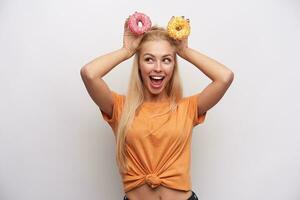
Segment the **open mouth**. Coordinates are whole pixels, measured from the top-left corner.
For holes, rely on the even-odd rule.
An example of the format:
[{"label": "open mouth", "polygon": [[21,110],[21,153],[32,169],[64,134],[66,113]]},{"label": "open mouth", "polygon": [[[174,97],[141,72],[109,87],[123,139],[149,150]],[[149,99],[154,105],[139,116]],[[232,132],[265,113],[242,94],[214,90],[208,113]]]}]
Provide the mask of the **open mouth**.
[{"label": "open mouth", "polygon": [[149,76],[149,77],[151,81],[152,86],[156,88],[161,87],[163,81],[165,77],[166,76]]}]

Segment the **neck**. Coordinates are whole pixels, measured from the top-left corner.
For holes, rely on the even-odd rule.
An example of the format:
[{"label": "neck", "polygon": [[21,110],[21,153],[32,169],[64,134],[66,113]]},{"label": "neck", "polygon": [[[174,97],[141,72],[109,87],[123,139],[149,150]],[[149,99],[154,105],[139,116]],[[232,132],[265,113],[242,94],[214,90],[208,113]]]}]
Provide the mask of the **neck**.
[{"label": "neck", "polygon": [[163,93],[157,94],[157,95],[146,93],[145,94],[144,93],[145,97],[144,101],[147,102],[156,102],[165,101],[169,99],[169,98],[165,92]]}]

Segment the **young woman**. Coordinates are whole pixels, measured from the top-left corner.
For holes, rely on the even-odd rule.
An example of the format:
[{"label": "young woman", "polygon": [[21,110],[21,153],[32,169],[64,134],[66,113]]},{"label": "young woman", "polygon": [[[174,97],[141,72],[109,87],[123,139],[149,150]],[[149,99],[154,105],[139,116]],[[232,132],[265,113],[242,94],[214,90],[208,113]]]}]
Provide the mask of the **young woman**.
[{"label": "young woman", "polygon": [[[134,36],[127,27],[127,19],[124,26],[123,46],[117,50],[94,59],[81,68],[81,76],[87,90],[92,99],[98,106],[104,119],[112,127],[116,140],[116,156],[120,174],[122,178],[125,195],[123,199],[138,200],[187,200],[198,199],[191,186],[190,169],[190,155],[191,135],[193,127],[204,122],[207,111],[215,105],[223,96],[231,84],[234,76],[232,71],[220,63],[204,55],[188,46],[188,39],[178,41],[171,38],[163,27],[154,26],[141,36]],[[199,93],[186,97],[182,97],[182,89],[178,70],[177,55],[191,63],[213,81]],[[102,78],[117,65],[135,55],[127,94],[123,95],[111,90]]]}]

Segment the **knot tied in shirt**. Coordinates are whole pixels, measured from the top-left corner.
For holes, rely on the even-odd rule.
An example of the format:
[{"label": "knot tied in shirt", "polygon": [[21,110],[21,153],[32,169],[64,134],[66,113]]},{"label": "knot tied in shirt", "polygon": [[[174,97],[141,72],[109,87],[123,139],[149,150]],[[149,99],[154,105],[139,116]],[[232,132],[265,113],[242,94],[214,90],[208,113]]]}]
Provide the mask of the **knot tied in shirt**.
[{"label": "knot tied in shirt", "polygon": [[157,175],[153,174],[148,174],[147,176],[146,174],[145,180],[146,178],[146,182],[151,188],[155,188],[158,187],[161,183],[162,181]]}]

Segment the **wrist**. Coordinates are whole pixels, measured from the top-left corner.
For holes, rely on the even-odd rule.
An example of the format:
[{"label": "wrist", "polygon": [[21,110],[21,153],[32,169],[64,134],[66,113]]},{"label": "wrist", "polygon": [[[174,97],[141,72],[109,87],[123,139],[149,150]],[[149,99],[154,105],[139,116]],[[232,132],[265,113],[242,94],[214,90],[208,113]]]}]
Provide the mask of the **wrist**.
[{"label": "wrist", "polygon": [[177,51],[179,56],[185,59],[186,59],[189,49],[189,47],[185,47],[181,49],[180,49]]},{"label": "wrist", "polygon": [[126,47],[123,46],[121,49],[121,51],[123,51],[127,58],[129,58],[133,56],[135,52]]}]

